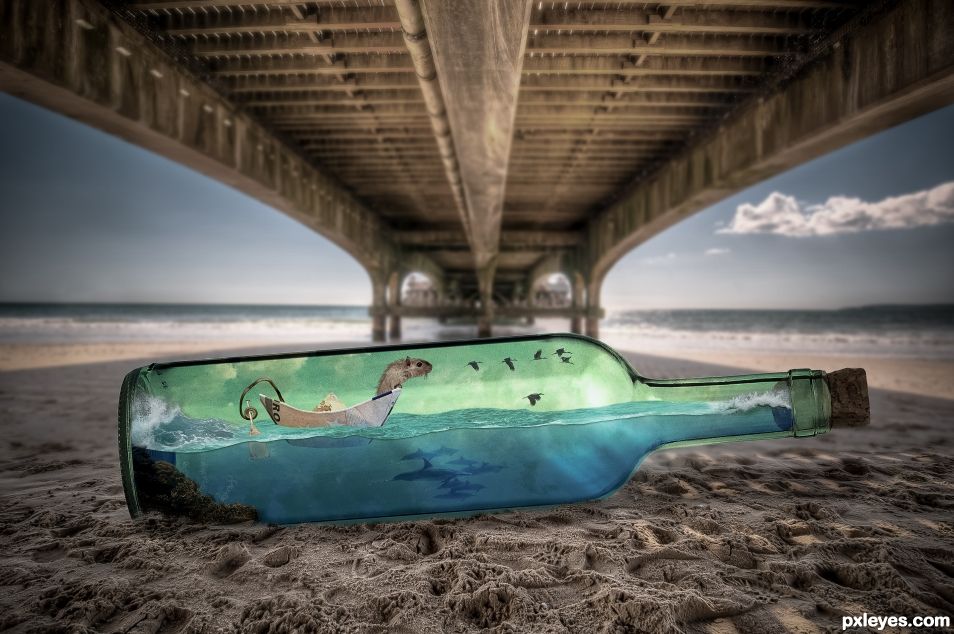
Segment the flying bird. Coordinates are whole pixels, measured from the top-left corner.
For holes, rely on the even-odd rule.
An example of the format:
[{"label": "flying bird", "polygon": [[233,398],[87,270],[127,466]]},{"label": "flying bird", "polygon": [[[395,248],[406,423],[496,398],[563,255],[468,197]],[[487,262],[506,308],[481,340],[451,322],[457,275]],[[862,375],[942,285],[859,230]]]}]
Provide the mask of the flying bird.
[{"label": "flying bird", "polygon": [[515,370],[514,362],[515,360],[509,357],[507,357],[501,362],[507,364],[511,371]]},{"label": "flying bird", "polygon": [[533,393],[523,397],[529,400],[531,406],[533,406],[540,400],[544,393]]},{"label": "flying bird", "polygon": [[568,357],[560,357],[560,358],[563,363],[572,364],[571,357],[567,356]]},{"label": "flying bird", "polygon": [[537,350],[533,357],[533,360],[545,360],[545,357],[542,356],[542,348],[541,350]]},{"label": "flying bird", "polygon": [[560,348],[556,350],[554,354],[561,357],[564,355],[568,355],[573,353],[563,348]]},{"label": "flying bird", "polygon": [[479,371],[479,364],[483,363],[484,362],[476,361],[471,361],[466,364],[473,368],[474,371]]}]

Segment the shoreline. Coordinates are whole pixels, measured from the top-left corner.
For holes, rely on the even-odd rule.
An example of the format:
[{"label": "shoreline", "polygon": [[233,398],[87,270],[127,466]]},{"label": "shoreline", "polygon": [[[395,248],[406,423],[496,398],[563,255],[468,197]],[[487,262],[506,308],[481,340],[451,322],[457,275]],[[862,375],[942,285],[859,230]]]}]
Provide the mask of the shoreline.
[{"label": "shoreline", "polygon": [[[752,373],[785,371],[797,368],[807,368],[829,371],[851,367],[861,367],[867,371],[869,387],[914,395],[954,400],[954,360],[846,354],[796,354],[780,351],[699,350],[676,347],[644,352],[635,349],[624,340],[610,340],[609,344],[626,357],[668,359],[667,368],[673,368],[673,360],[718,367],[720,373]],[[363,347],[374,345],[368,341],[318,341],[225,340],[215,341],[40,343],[0,343],[0,373],[123,361],[148,363],[156,361],[213,358],[237,355],[253,355],[334,348]],[[654,375],[654,368],[633,363],[634,369],[642,375],[655,378],[669,378]]]}]

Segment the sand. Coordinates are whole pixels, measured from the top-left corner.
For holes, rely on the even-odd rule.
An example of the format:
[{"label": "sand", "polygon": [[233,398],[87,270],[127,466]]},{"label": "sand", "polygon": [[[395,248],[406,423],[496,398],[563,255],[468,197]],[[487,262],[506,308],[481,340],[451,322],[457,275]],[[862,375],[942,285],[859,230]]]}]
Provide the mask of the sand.
[{"label": "sand", "polygon": [[[0,371],[0,393],[9,409],[0,420],[0,630],[96,632],[479,632],[776,632],[840,631],[841,615],[953,615],[954,604],[954,400],[880,388],[872,392],[873,424],[865,429],[837,430],[826,437],[685,449],[652,455],[629,484],[607,500],[543,510],[502,513],[469,519],[344,526],[305,525],[278,527],[247,523],[220,527],[153,515],[134,522],[127,515],[117,465],[115,427],[117,392],[125,371],[157,358],[105,362],[108,352],[91,350],[90,363]],[[693,361],[629,355],[634,366],[650,376],[709,375],[762,366],[762,359],[732,357],[736,367],[717,367]],[[771,367],[829,367],[830,360],[815,358]],[[930,377],[950,397],[950,374]],[[878,359],[887,381],[893,361]],[[27,367],[27,358],[5,367]]]}]

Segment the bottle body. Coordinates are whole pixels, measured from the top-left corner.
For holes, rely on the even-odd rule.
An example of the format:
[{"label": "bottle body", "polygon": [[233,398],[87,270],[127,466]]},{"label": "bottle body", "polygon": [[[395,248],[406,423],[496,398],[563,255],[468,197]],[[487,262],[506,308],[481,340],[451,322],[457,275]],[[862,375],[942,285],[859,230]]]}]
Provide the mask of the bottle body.
[{"label": "bottle body", "polygon": [[644,457],[657,448],[682,444],[803,435],[827,432],[827,393],[820,373],[809,371],[712,379],[653,381],[638,376],[619,356],[593,340],[567,335],[485,341],[151,366],[129,373],[120,402],[120,445],[128,503],[133,514],[150,510],[187,514],[204,521],[258,520],[276,523],[311,521],[374,521],[437,514],[471,514],[500,509],[562,504],[607,496],[625,483]]}]

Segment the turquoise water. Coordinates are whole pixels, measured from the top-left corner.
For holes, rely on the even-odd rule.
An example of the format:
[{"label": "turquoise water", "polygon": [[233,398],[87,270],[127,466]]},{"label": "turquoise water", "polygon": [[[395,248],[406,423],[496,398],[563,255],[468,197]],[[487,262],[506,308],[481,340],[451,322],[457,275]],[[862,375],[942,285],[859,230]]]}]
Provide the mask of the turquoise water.
[{"label": "turquoise water", "polygon": [[791,430],[791,410],[778,404],[741,398],[715,403],[636,402],[582,410],[542,413],[523,410],[468,409],[430,415],[393,414],[381,429],[287,430],[267,422],[257,424],[262,433],[254,442],[232,425],[219,421],[191,421],[174,413],[133,443],[149,450],[153,459],[169,462],[218,502],[248,504],[258,509],[260,520],[275,523],[390,518],[408,515],[478,512],[484,510],[566,503],[602,497],[621,487],[648,452],[663,444],[678,441]]}]

